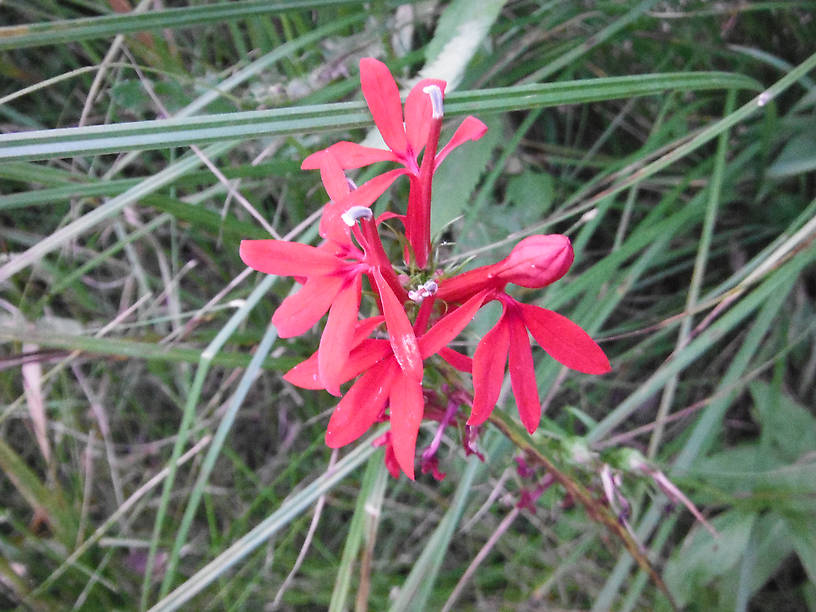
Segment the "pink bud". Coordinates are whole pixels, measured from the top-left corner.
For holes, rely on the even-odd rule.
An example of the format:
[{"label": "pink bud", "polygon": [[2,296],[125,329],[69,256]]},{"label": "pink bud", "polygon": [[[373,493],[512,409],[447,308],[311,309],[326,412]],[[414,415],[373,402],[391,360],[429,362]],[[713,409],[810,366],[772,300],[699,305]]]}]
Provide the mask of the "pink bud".
[{"label": "pink bud", "polygon": [[505,259],[498,263],[494,269],[494,277],[504,282],[510,282],[528,288],[540,288],[550,284],[560,278],[567,272],[573,261],[574,255],[569,238],[559,234],[550,235],[534,235],[526,238],[519,242]]}]

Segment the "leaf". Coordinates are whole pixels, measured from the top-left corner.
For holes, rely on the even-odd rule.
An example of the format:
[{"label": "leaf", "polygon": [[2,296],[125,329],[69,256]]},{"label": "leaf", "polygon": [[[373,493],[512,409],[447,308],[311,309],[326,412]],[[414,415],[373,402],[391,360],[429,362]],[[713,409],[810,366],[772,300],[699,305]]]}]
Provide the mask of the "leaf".
[{"label": "leaf", "polygon": [[714,455],[704,460],[698,461],[693,472],[694,477],[740,498],[748,498],[759,507],[766,507],[775,511],[796,512],[806,511],[813,508],[812,497],[816,496],[816,458],[810,457],[808,462],[785,464],[771,448],[754,443],[740,446]]},{"label": "leaf", "polygon": [[34,513],[44,515],[59,540],[66,545],[73,545],[74,530],[72,517],[66,509],[58,490],[49,488],[14,450],[0,439],[0,469],[30,506]]},{"label": "leaf", "polygon": [[669,560],[664,573],[665,582],[681,607],[692,601],[696,594],[717,577],[721,576],[736,566],[741,558],[748,543],[757,515],[744,513],[737,511],[729,511],[713,519],[712,523],[722,537],[714,539],[701,525],[696,525],[691,531],[682,546],[676,550],[675,555]]},{"label": "leaf", "polygon": [[762,437],[782,459],[788,462],[794,462],[804,455],[816,449],[816,419],[804,408],[787,395],[765,382],[757,381],[750,386],[750,391],[753,398],[758,420],[762,428]]},{"label": "leaf", "polygon": [[[468,143],[452,152],[435,173],[433,185],[431,215],[431,235],[435,236],[449,223],[461,215],[472,200],[473,193],[486,168],[488,162],[503,135],[502,122],[497,117],[492,117],[487,120],[488,131],[479,141]],[[444,137],[440,141],[445,142]]]},{"label": "leaf", "polygon": [[805,515],[791,515],[787,517],[789,526],[794,535],[793,540],[793,545],[801,562],[807,573],[811,582],[816,584],[816,531],[813,530],[813,510]]},{"label": "leaf", "polygon": [[554,193],[554,180],[550,174],[528,170],[509,179],[505,195],[515,211],[531,221],[541,219],[552,205]]},{"label": "leaf", "polygon": [[796,135],[787,143],[767,171],[767,176],[771,178],[780,179],[807,172],[816,169],[816,130],[810,129]]},{"label": "leaf", "polygon": [[426,64],[420,74],[421,78],[439,78],[447,81],[450,89],[454,89],[461,79],[467,65],[489,32],[490,28],[498,16],[506,0],[483,0],[477,3],[470,0],[454,0],[444,10],[439,20],[432,40],[425,48]]}]

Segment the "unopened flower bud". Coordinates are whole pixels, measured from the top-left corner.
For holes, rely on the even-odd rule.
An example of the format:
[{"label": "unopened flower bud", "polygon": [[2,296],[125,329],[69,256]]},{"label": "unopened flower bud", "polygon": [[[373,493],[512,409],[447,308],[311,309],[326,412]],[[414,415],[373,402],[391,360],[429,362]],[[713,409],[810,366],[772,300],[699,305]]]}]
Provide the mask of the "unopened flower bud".
[{"label": "unopened flower bud", "polygon": [[517,244],[508,257],[498,264],[495,273],[495,277],[503,281],[512,283],[529,288],[540,288],[550,284],[560,278],[567,272],[573,261],[574,255],[569,238],[559,234],[550,235],[535,235],[524,239]]}]

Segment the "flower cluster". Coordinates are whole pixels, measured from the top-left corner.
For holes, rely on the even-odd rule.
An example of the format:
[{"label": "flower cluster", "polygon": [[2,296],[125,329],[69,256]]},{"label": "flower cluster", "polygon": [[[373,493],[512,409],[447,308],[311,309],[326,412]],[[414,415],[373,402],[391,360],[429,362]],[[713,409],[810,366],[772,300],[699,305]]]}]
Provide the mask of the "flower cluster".
[{"label": "flower cluster", "polygon": [[[417,435],[423,418],[437,419],[443,427],[452,422],[457,406],[470,400],[472,408],[466,424],[466,451],[472,451],[473,428],[485,422],[497,401],[507,368],[523,425],[532,433],[542,416],[528,331],[548,354],[568,368],[591,374],[603,374],[611,368],[602,350],[579,326],[555,312],[520,302],[505,291],[508,284],[539,289],[561,278],[571,266],[573,254],[569,239],[561,235],[534,235],[520,241],[503,261],[454,275],[436,268],[430,233],[431,190],[435,171],[451,151],[465,142],[479,140],[488,128],[475,117],[466,117],[443,148],[438,147],[443,118],[444,81],[424,79],[411,89],[403,109],[398,87],[385,64],[368,57],[360,62],[362,92],[387,149],[372,148],[342,141],[307,157],[303,169],[317,169],[330,199],[324,208],[319,230],[323,241],[318,247],[278,240],[244,240],[239,252],[246,265],[268,274],[291,276],[304,286],[281,303],[272,318],[282,338],[297,336],[311,329],[328,312],[317,352],[284,375],[288,382],[307,389],[323,389],[341,398],[330,419],[325,442],[334,449],[354,441],[378,421],[389,420],[391,429],[380,442],[386,446],[386,464],[396,477],[400,469],[413,480]],[[471,358],[448,346],[486,303],[498,300],[503,310],[498,322],[479,342]],[[388,212],[375,219],[370,206],[403,174],[409,181],[408,203],[404,214]],[[400,263],[393,263],[381,241],[379,226],[386,219],[395,221],[405,229]],[[356,187],[344,171],[386,161],[399,165]],[[426,363],[434,357],[436,378],[449,399],[439,400],[439,393],[423,386]],[[376,299],[376,315],[365,317],[360,313],[364,276]],[[423,470],[439,475],[434,455],[440,435],[423,454]],[[473,396],[465,390],[462,373],[472,374]],[[343,393],[342,385],[353,380],[353,384]]]}]

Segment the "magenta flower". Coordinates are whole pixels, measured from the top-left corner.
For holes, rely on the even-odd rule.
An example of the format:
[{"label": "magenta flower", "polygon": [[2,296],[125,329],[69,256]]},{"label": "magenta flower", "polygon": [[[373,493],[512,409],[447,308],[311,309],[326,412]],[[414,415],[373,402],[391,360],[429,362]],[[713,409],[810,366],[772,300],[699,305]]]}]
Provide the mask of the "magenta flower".
[{"label": "magenta flower", "polygon": [[[443,100],[446,83],[440,80],[424,79],[412,88],[406,99],[404,114],[397,85],[386,65],[374,58],[363,58],[360,63],[360,75],[362,91],[377,126],[388,149],[384,150],[344,141],[335,144],[306,158],[302,165],[302,169],[321,169],[325,162],[324,153],[331,152],[343,169],[357,168],[381,161],[389,161],[401,164],[404,170],[393,170],[386,180],[392,181],[400,174],[407,174],[411,183],[405,224],[407,240],[412,249],[416,265],[420,268],[427,267],[430,250],[430,213],[432,178],[436,169],[450,152],[468,140],[479,140],[488,128],[475,117],[467,117],[456,131],[450,141],[441,151],[437,152],[443,114]],[[425,152],[420,165],[418,158],[424,147]]]}]

